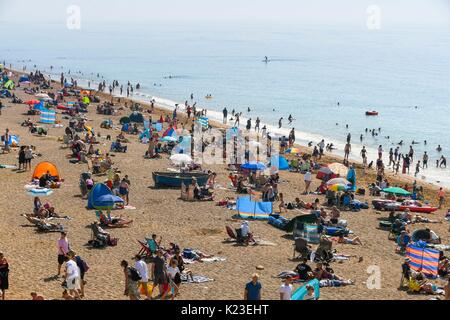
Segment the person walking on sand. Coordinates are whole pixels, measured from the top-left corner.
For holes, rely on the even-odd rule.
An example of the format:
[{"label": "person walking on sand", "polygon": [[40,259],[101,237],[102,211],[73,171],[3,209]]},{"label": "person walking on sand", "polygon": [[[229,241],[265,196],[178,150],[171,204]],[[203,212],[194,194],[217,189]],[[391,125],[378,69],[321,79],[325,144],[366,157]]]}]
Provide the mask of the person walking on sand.
[{"label": "person walking on sand", "polygon": [[9,288],[9,266],[8,262],[4,256],[4,255],[1,251],[0,254],[0,282],[1,300],[5,300],[6,290],[10,289]]},{"label": "person walking on sand", "polygon": [[349,155],[351,151],[351,145],[352,144],[348,143],[345,145],[344,152],[345,152],[344,156],[344,160],[347,161],[349,160]]},{"label": "person walking on sand", "polygon": [[319,147],[319,160],[321,159],[324,153],[325,143],[323,138],[321,141],[322,142],[319,142],[317,146]]},{"label": "person walking on sand", "polygon": [[25,170],[31,170],[31,162],[33,158],[33,148],[32,146],[28,146],[24,148],[25,165]]},{"label": "person walking on sand", "polygon": [[312,180],[312,175],[309,169],[308,168],[304,176],[305,190],[304,195],[305,193],[305,195],[310,193],[310,187]]},{"label": "person walking on sand", "polygon": [[445,199],[445,192],[443,188],[441,187],[438,192],[438,200],[439,204],[438,209],[441,209],[444,203]]},{"label": "person walking on sand", "polygon": [[147,301],[151,299],[151,294],[148,290],[148,279],[149,281],[148,272],[148,267],[146,263],[141,255],[137,254],[135,257],[136,262],[135,263],[135,268],[138,272],[141,278],[140,282],[139,280],[139,285],[143,288],[143,292],[146,297]]},{"label": "person walking on sand", "polygon": [[239,127],[240,123],[240,115],[238,112],[235,116],[235,120],[234,127]]},{"label": "person walking on sand", "polygon": [[284,283],[280,286],[279,291],[280,296],[280,300],[291,300],[291,299],[293,288],[292,283],[291,285],[292,278],[291,276],[287,276],[284,281]]},{"label": "person walking on sand", "polygon": [[262,286],[259,280],[259,275],[255,272],[252,276],[252,280],[246,284],[244,292],[244,300],[248,300],[252,301],[261,300],[261,296]]},{"label": "person walking on sand", "polygon": [[120,183],[119,188],[119,193],[121,198],[125,201],[127,206],[129,205],[129,185],[126,178],[123,178]]},{"label": "person walking on sand", "polygon": [[58,269],[57,276],[59,277],[61,274],[61,268],[65,261],[66,256],[70,249],[69,248],[69,242],[67,238],[67,233],[63,231],[60,235],[60,239],[57,241],[58,255],[57,262],[58,260]]},{"label": "person walking on sand", "polygon": [[165,292],[165,285],[167,282],[167,277],[166,272],[165,261],[163,257],[163,251],[159,248],[156,252],[156,256],[153,261],[152,268],[152,273],[153,283],[154,287],[158,286],[159,290],[159,294],[156,298],[160,298],[164,296]]},{"label": "person walking on sand", "polygon": [[69,292],[69,294],[75,297],[75,299],[79,299],[81,298],[79,293],[80,287],[80,271],[75,261],[74,262],[75,254],[73,251],[69,251],[66,256],[65,259],[66,259],[65,278],[66,286]]},{"label": "person walking on sand", "polygon": [[138,272],[134,267],[130,267],[127,261],[123,260],[122,259],[121,266],[123,268],[125,283],[124,295],[129,297],[131,301],[132,300],[140,300],[140,295],[138,289],[138,283],[141,279],[141,277]]}]

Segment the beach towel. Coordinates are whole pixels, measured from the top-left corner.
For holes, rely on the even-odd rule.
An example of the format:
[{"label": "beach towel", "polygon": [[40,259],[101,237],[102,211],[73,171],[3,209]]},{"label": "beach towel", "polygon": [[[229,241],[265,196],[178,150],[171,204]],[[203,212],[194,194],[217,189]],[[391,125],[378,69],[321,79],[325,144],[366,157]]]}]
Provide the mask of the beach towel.
[{"label": "beach towel", "polygon": [[203,283],[210,282],[214,281],[214,279],[199,275],[194,275],[192,278],[184,274],[182,274],[181,277],[181,281],[184,283]]},{"label": "beach towel", "polygon": [[[226,258],[220,257],[213,257],[211,258],[203,258],[202,261],[203,262],[209,263],[220,262],[226,261]],[[186,258],[183,257],[183,262],[186,264],[192,264],[198,262],[198,260],[197,260]]]}]

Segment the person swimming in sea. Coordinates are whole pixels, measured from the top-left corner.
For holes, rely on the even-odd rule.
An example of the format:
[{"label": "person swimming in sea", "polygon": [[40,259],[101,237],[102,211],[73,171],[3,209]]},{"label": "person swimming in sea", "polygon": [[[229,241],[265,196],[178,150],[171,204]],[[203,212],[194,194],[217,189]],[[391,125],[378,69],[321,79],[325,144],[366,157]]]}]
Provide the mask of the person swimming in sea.
[{"label": "person swimming in sea", "polygon": [[403,140],[402,140],[397,144],[401,146],[403,145]]},{"label": "person swimming in sea", "polygon": [[291,114],[290,114],[288,118],[289,122],[289,125],[292,124],[293,118]]},{"label": "person swimming in sea", "polygon": [[266,56],[265,55],[264,62],[266,63],[270,62],[269,61],[268,57]]},{"label": "person swimming in sea", "polygon": [[439,152],[443,151],[442,150],[442,148],[439,144],[436,150]]}]

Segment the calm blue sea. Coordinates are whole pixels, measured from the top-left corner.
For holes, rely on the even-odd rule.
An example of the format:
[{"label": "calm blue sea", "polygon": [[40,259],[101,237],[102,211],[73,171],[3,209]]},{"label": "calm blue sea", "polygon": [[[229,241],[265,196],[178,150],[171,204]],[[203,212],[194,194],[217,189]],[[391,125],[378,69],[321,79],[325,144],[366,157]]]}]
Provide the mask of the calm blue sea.
[{"label": "calm blue sea", "polygon": [[[219,111],[225,107],[243,112],[254,121],[258,115],[275,132],[279,117],[287,118],[291,113],[295,120],[293,125],[301,142],[318,141],[323,137],[338,147],[337,153],[341,153],[347,132],[352,134],[353,158],[359,159],[359,151],[363,143],[374,153],[379,144],[387,151],[402,139],[405,143],[402,151],[406,153],[412,140],[421,141],[413,147],[420,158],[425,150],[430,154],[430,169],[420,172],[418,179],[450,186],[450,169],[435,169],[435,161],[442,155],[450,156],[450,30],[443,28],[394,27],[371,31],[362,26],[320,27],[316,26],[200,25],[83,25],[80,31],[67,30],[64,25],[8,25],[8,33],[2,33],[0,43],[0,58],[20,70],[24,64],[30,71],[34,65],[55,75],[64,71],[68,77],[96,81],[98,72],[107,80],[140,82],[142,88],[136,97],[146,99],[155,96],[182,103],[193,93],[198,105],[209,110],[212,117],[220,117]],[[380,128],[380,136],[365,135],[361,144],[358,138],[366,129]],[[365,117],[367,110],[378,110],[380,117]],[[441,155],[435,150],[439,143],[444,149]],[[268,56],[271,62],[262,63],[263,56]],[[290,129],[285,119],[283,133]],[[205,94],[212,94],[214,99],[206,100]],[[51,73],[50,65],[55,67]]]}]

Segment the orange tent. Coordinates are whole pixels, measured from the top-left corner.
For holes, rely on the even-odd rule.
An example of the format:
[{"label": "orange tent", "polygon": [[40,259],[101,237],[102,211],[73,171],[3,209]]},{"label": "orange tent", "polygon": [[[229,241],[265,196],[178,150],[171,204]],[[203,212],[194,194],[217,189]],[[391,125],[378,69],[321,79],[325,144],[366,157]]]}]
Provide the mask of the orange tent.
[{"label": "orange tent", "polygon": [[43,175],[47,173],[47,171],[49,172],[51,176],[55,177],[59,180],[60,178],[58,170],[55,165],[49,162],[40,162],[35,168],[32,179],[40,179]]}]

